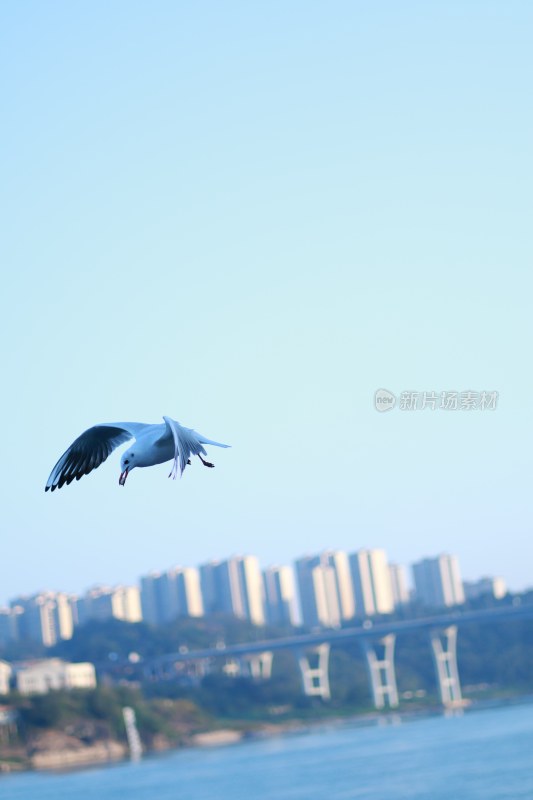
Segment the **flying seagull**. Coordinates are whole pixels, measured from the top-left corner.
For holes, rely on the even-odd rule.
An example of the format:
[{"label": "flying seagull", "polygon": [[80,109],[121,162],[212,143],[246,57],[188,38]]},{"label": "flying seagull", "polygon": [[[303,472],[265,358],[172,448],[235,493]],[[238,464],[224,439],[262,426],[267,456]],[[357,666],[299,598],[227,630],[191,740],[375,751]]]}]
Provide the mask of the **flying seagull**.
[{"label": "flying seagull", "polygon": [[78,480],[100,466],[119,445],[135,438],[135,443],[121,456],[121,472],[118,483],[124,486],[129,472],[136,467],[146,467],[173,460],[173,464],[169,477],[175,479],[178,473],[182,475],[186,465],[191,464],[190,455],[197,455],[206,468],[215,466],[202,458],[208,454],[202,445],[206,444],[226,448],[230,446],[209,439],[190,428],[186,428],[176,421],[164,416],[164,423],[156,424],[147,424],[135,422],[104,423],[93,426],[80,435],[63,454],[53,469],[46,484],[45,491],[59,489],[65,484],[70,484],[74,479]]}]

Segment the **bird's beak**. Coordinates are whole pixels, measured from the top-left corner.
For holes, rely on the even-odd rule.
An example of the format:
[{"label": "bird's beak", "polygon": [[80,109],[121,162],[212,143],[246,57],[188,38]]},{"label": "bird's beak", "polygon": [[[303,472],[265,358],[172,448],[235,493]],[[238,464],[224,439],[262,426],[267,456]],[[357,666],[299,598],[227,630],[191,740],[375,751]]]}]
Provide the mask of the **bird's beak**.
[{"label": "bird's beak", "polygon": [[129,469],[127,466],[126,469],[120,474],[119,481],[119,485],[124,486],[125,484]]}]

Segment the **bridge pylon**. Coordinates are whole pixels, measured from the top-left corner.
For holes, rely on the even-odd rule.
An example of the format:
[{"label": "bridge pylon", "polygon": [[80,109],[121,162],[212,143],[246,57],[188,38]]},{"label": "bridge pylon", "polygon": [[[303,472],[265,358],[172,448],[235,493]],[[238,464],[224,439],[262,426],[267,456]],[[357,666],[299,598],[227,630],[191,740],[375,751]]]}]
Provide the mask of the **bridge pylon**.
[{"label": "bridge pylon", "polygon": [[301,674],[304,694],[307,696],[319,696],[326,700],[331,698],[329,679],[329,661],[330,645],[327,641],[316,646],[309,648],[296,650],[298,662]]},{"label": "bridge pylon", "polygon": [[240,677],[243,673],[244,663],[242,659],[234,658],[227,658],[222,666],[222,670],[225,675],[232,678]]},{"label": "bridge pylon", "polygon": [[258,654],[251,654],[246,657],[246,661],[249,673],[252,678],[258,680],[270,680],[272,673],[273,651],[266,651]]},{"label": "bridge pylon", "polygon": [[267,680],[271,678],[273,657],[272,651],[265,651],[265,652],[246,654],[239,657],[227,658],[222,668],[223,672],[230,677],[250,677],[256,680]]},{"label": "bridge pylon", "polygon": [[394,660],[395,634],[391,633],[377,639],[369,637],[364,638],[362,643],[366,658],[374,704],[377,709],[383,709],[386,703],[391,709],[398,706],[399,702],[395,671]]},{"label": "bridge pylon", "polygon": [[433,628],[430,632],[430,638],[433,657],[441,701],[445,708],[452,708],[462,705],[462,696],[457,661],[457,625],[451,625],[445,628]]}]

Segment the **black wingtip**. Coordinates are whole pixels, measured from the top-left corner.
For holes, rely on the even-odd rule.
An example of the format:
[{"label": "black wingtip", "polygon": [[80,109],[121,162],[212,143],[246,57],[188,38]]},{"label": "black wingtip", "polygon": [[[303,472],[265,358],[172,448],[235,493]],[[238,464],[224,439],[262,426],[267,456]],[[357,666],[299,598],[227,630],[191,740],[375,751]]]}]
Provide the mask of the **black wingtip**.
[{"label": "black wingtip", "polygon": [[48,491],[50,487],[48,486],[45,487],[45,492],[46,492]]}]

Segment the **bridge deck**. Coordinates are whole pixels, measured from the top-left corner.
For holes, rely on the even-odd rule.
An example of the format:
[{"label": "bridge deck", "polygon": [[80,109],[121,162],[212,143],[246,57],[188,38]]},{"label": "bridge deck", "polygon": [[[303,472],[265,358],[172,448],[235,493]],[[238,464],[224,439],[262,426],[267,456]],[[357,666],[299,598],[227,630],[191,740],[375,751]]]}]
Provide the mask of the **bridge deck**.
[{"label": "bridge deck", "polygon": [[446,614],[407,620],[375,623],[369,621],[360,626],[340,629],[325,629],[313,633],[232,645],[172,653],[144,662],[145,667],[160,667],[168,663],[195,661],[212,658],[238,656],[273,651],[309,648],[326,642],[333,643],[359,639],[379,638],[391,633],[398,634],[411,631],[438,628],[445,628],[451,625],[460,625],[477,622],[482,623],[497,622],[501,620],[524,619],[533,617],[533,604],[521,605],[461,612],[456,610]]}]

